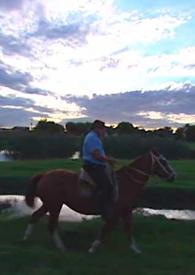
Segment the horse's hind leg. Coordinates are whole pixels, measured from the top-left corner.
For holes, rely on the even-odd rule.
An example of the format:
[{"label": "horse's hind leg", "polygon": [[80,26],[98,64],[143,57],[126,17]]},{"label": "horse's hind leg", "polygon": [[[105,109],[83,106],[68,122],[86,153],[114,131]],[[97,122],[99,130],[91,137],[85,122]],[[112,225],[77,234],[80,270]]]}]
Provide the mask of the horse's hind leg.
[{"label": "horse's hind leg", "polygon": [[100,233],[96,239],[91,245],[91,246],[88,251],[90,253],[95,253],[98,248],[105,242],[109,235],[117,225],[118,223],[118,217],[113,217],[113,218],[105,220],[105,223],[102,228],[100,232]]},{"label": "horse's hind leg", "polygon": [[130,249],[132,249],[132,251],[136,254],[140,254],[141,252],[141,251],[138,247],[133,237],[132,232],[132,210],[129,210],[125,212],[122,218],[124,229],[124,231],[130,243]]},{"label": "horse's hind leg", "polygon": [[62,205],[62,204],[53,210],[49,211],[49,223],[48,228],[53,240],[56,247],[63,252],[67,250],[66,249],[59,235],[57,227],[58,225],[58,221],[59,215]]},{"label": "horse's hind leg", "polygon": [[32,233],[34,226],[42,216],[46,214],[47,210],[45,206],[43,204],[41,207],[32,214],[31,219],[25,231],[23,239],[24,241],[27,240]]}]

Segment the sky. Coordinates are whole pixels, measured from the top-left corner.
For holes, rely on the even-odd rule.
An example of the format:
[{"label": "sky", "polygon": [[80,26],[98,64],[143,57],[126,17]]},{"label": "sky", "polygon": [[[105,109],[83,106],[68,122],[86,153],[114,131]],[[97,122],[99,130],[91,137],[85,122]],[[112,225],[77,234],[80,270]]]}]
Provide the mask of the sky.
[{"label": "sky", "polygon": [[195,0],[142,0],[138,1],[126,0],[0,0],[0,127],[29,126],[35,126],[40,119],[44,119],[65,125],[67,121],[80,122],[92,121],[97,118],[103,120],[108,124],[115,125],[122,121],[129,122],[140,128],[182,127],[186,124],[195,124]]}]

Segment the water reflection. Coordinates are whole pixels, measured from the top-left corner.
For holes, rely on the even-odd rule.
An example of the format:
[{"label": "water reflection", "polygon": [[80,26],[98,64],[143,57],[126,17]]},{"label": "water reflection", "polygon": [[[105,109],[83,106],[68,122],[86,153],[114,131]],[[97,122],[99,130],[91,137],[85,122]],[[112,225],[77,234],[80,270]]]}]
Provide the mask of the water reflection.
[{"label": "water reflection", "polygon": [[[9,217],[19,217],[27,215],[31,215],[34,211],[40,207],[41,203],[40,199],[36,199],[36,205],[34,209],[30,208],[25,204],[23,196],[15,195],[1,195],[0,198],[0,211],[9,215]],[[145,216],[158,215],[162,215],[169,219],[191,220],[195,220],[195,211],[187,210],[156,210],[148,208],[143,208],[145,209],[138,209],[137,211],[143,215]],[[80,214],[72,210],[68,207],[64,205],[63,206],[60,215],[59,219],[61,220],[68,221],[80,221],[92,219],[94,216],[90,215],[86,215]]]},{"label": "water reflection", "polygon": [[12,157],[10,156],[10,152],[6,150],[1,150],[0,153],[0,161],[8,161],[12,160]]},{"label": "water reflection", "polygon": [[[31,215],[34,211],[40,207],[42,203],[41,202],[37,197],[36,201],[36,205],[34,209],[30,208],[26,205],[24,200],[24,196],[14,195],[1,195],[0,198],[0,211],[9,215],[9,217],[20,217],[28,215]],[[93,218],[92,214],[87,216],[86,215],[80,214],[72,210],[68,207],[64,205],[63,204],[62,210],[61,210],[59,219],[61,220],[70,221],[79,221],[88,220]]]},{"label": "water reflection", "polygon": [[71,159],[74,160],[78,160],[80,157],[80,153],[81,152],[77,151],[72,155]]},{"label": "water reflection", "polygon": [[159,210],[147,208],[145,208],[142,210],[142,214],[145,216],[158,215],[162,215],[169,219],[186,220],[195,220],[195,211],[189,210],[167,210],[163,209]]}]

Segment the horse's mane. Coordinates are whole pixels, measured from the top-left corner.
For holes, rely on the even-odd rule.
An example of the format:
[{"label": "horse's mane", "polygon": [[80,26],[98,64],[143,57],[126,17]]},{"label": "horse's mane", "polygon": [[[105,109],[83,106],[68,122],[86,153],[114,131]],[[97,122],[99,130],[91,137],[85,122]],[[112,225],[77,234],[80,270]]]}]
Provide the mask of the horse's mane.
[{"label": "horse's mane", "polygon": [[45,174],[49,174],[54,172],[59,173],[65,173],[76,174],[79,172],[70,169],[62,168],[56,168],[58,169],[53,169],[49,170],[46,172],[45,173]]}]

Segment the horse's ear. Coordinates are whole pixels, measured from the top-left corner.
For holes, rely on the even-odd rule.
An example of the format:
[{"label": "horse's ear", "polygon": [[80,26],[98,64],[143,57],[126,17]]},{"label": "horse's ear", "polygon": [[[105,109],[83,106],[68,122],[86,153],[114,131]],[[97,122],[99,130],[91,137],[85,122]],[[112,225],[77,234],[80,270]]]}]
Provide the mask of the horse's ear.
[{"label": "horse's ear", "polygon": [[157,148],[155,147],[154,146],[151,150],[151,152],[157,156],[161,155],[160,154]]}]

